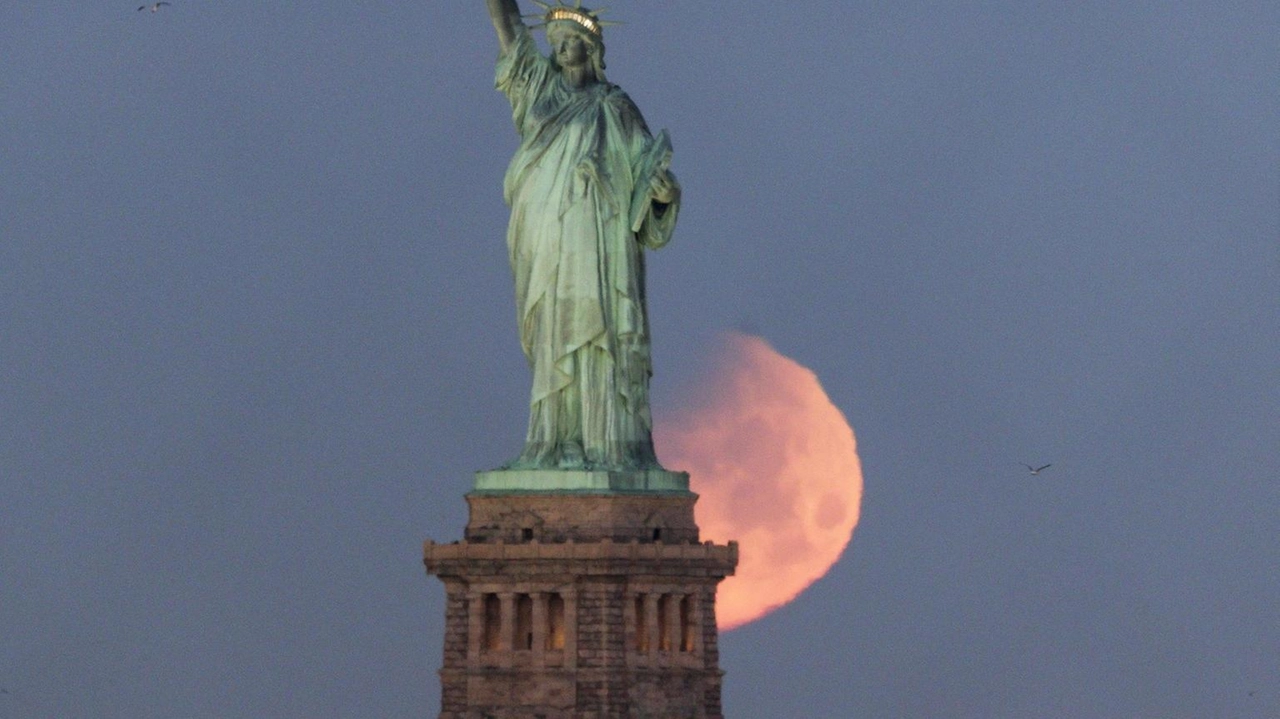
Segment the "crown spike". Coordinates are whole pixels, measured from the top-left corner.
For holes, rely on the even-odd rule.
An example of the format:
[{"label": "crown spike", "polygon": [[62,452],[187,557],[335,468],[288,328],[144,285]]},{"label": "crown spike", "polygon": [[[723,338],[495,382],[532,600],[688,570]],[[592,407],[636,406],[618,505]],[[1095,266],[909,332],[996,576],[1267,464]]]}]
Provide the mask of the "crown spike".
[{"label": "crown spike", "polygon": [[537,18],[543,21],[532,28],[544,27],[558,21],[573,22],[590,34],[599,39],[602,35],[602,27],[606,25],[615,25],[619,23],[603,21],[599,17],[604,9],[593,10],[584,8],[582,4],[583,0],[575,0],[574,4],[570,5],[564,0],[557,0],[555,5],[539,0],[533,0],[544,12],[524,16],[531,19]]}]

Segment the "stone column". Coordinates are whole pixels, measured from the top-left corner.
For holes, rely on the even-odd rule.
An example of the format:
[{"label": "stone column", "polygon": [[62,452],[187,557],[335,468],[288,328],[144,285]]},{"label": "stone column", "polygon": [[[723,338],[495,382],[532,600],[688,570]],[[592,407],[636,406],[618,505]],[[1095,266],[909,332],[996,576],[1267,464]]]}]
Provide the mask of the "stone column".
[{"label": "stone column", "polygon": [[577,589],[573,588],[562,594],[565,604],[564,628],[565,636],[564,663],[566,668],[572,670],[578,668],[578,613],[579,595]]},{"label": "stone column", "polygon": [[473,591],[468,593],[467,599],[468,609],[468,626],[469,630],[467,652],[468,664],[475,666],[479,661],[482,648],[485,610],[483,593]]},{"label": "stone column", "polygon": [[644,597],[646,612],[646,620],[648,636],[648,655],[651,659],[660,649],[661,634],[659,611],[658,611],[660,595],[655,592],[649,592]]},{"label": "stone column", "polygon": [[690,595],[690,619],[693,642],[693,654],[701,658],[704,654],[703,629],[704,616],[703,612],[704,602],[703,593],[700,591]]},{"label": "stone column", "polygon": [[499,594],[501,611],[499,644],[500,660],[500,666],[507,668],[512,667],[515,642],[515,594],[511,592],[504,592]]},{"label": "stone column", "polygon": [[548,633],[548,594],[544,592],[534,592],[532,596],[532,641],[533,665],[540,668],[546,666],[546,648]]},{"label": "stone column", "polygon": [[666,625],[664,629],[668,638],[668,650],[673,656],[678,655],[680,646],[680,631],[681,627],[680,616],[680,602],[682,595],[674,592],[667,594],[667,608]]}]

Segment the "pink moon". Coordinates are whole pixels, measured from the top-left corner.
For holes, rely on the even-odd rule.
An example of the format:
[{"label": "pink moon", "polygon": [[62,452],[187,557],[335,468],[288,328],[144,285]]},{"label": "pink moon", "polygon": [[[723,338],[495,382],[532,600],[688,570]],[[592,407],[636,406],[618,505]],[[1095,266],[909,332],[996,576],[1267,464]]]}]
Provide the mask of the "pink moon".
[{"label": "pink moon", "polygon": [[692,490],[700,495],[695,512],[704,540],[739,541],[740,561],[735,574],[720,585],[716,605],[718,625],[724,631],[752,622],[787,604],[829,571],[848,545],[859,517],[863,482],[854,433],[841,411],[832,403],[813,372],[777,352],[759,337],[735,333],[727,336],[717,354],[713,375],[696,390],[689,407],[657,417],[654,440],[664,467],[690,472]]}]

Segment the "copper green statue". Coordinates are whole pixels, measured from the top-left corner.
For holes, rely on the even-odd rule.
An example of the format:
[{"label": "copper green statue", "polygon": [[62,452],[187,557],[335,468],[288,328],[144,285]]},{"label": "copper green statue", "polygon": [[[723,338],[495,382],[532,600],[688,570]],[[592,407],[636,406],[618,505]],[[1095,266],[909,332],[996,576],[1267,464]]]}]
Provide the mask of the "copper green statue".
[{"label": "copper green statue", "polygon": [[644,249],[659,249],[671,239],[680,203],[680,187],[669,170],[671,146],[665,130],[654,138],[631,98],[605,78],[603,24],[597,13],[584,7],[538,3],[543,10],[535,16],[545,28],[551,54],[541,54],[514,0],[486,0],[500,44],[495,86],[508,97],[521,143],[505,175],[504,196],[512,211],[506,239],[514,278],[519,337],[533,374],[529,426],[524,451],[507,469],[660,470],[652,444],[648,391],[651,369],[649,329],[646,315]]}]

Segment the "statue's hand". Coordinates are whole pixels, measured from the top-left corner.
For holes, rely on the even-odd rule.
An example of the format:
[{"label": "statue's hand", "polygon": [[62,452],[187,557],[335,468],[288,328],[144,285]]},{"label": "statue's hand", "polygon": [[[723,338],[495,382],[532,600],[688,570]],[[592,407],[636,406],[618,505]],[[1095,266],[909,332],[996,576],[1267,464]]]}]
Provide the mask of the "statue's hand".
[{"label": "statue's hand", "polygon": [[681,190],[673,175],[669,172],[663,171],[654,175],[650,183],[650,195],[655,202],[663,204],[670,204],[679,199]]}]

